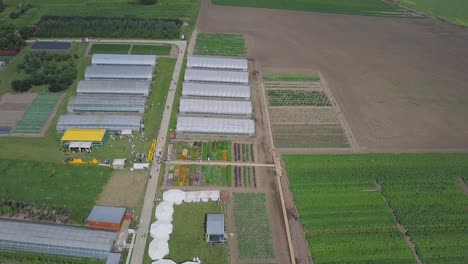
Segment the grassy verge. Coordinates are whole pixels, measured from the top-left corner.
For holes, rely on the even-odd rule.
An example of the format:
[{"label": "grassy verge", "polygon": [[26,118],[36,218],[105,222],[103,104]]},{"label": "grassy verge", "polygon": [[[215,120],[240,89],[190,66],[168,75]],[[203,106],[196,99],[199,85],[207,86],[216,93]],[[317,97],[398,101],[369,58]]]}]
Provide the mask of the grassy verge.
[{"label": "grassy verge", "polygon": [[169,55],[171,51],[171,45],[134,45],[131,51],[131,54],[146,55]]},{"label": "grassy verge", "polygon": [[300,215],[300,219],[317,262],[348,262],[359,263],[372,262],[379,258],[387,263],[414,263],[414,259],[402,236],[398,231],[374,182],[382,184],[383,191],[400,222],[406,227],[416,246],[419,254],[425,263],[463,263],[466,258],[466,247],[468,243],[466,215],[468,200],[457,183],[457,178],[468,175],[468,154],[368,154],[366,155],[321,155],[305,156],[293,155],[284,157],[292,190]]},{"label": "grassy verge", "polygon": [[227,56],[242,57],[246,56],[246,48],[245,41],[243,37],[239,35],[223,34],[208,34],[200,33],[197,37],[194,53],[200,55],[206,55]]},{"label": "grassy verge", "polygon": [[112,172],[110,168],[99,167],[83,166],[78,169],[70,165],[66,165],[31,161],[0,160],[0,169],[2,177],[0,177],[0,196],[3,199],[12,199],[20,201],[43,203],[60,206],[69,209],[72,215],[72,219],[74,223],[83,223],[83,221],[89,213],[98,195],[102,191],[102,186],[106,183]]},{"label": "grassy verge", "polygon": [[93,44],[91,48],[89,53],[90,55],[95,54],[127,54],[130,48],[130,44]]},{"label": "grassy verge", "polygon": [[212,0],[213,3],[220,5],[265,8],[307,11],[329,13],[356,14],[354,15],[374,15],[397,16],[404,16],[405,14],[400,11],[397,7],[383,1],[373,0],[349,0],[345,1],[339,0],[306,0],[308,1],[300,0],[258,0],[254,1],[246,0]]},{"label": "grassy verge", "polygon": [[434,0],[398,0],[403,4],[409,7],[427,14],[437,17],[454,24],[466,27],[468,27],[468,1],[464,0],[448,0],[444,1]]}]

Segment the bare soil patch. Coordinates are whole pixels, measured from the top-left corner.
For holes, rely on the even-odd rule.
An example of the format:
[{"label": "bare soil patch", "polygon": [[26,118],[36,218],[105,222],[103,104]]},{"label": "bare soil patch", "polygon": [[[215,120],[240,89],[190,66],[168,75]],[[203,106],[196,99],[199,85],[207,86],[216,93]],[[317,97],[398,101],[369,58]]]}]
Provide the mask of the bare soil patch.
[{"label": "bare soil patch", "polygon": [[141,204],[141,199],[144,193],[144,190],[147,178],[147,170],[138,171],[120,170],[115,170],[108,182],[105,186],[98,199],[96,203],[100,205],[113,206],[120,206],[128,208],[138,208]]},{"label": "bare soil patch", "polygon": [[24,113],[32,103],[37,96],[37,93],[20,93],[18,94],[6,94],[0,97],[0,126],[10,127],[14,129],[20,120]]},{"label": "bare soil patch", "polygon": [[468,90],[466,86],[468,79],[466,72],[468,53],[468,30],[433,19],[410,19],[324,14],[308,12],[214,6],[208,1],[203,1],[197,28],[200,32],[241,34],[247,39],[248,57],[257,60],[264,71],[274,71],[297,73],[322,72],[362,152],[453,151],[468,151],[468,123],[463,121],[468,113]]},{"label": "bare soil patch", "polygon": [[281,148],[344,148],[349,147],[348,141],[340,124],[291,124],[284,123],[280,124],[273,124],[272,127],[276,147]]},{"label": "bare soil patch", "polygon": [[337,118],[336,112],[333,107],[269,107],[270,115],[272,120],[272,124],[279,123],[303,123],[301,124],[310,123],[334,123],[338,124],[339,122]]}]

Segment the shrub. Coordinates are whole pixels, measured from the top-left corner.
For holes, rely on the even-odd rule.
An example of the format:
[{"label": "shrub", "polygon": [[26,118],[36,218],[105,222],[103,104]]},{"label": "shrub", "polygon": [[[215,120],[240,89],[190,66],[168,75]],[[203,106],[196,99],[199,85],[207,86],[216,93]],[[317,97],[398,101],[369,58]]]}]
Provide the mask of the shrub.
[{"label": "shrub", "polygon": [[17,92],[24,92],[29,90],[32,86],[31,82],[28,80],[15,80],[13,81],[12,82],[12,89]]},{"label": "shrub", "polygon": [[15,12],[11,12],[9,15],[9,16],[11,19],[15,19],[19,17],[20,15],[18,12],[14,11]]}]

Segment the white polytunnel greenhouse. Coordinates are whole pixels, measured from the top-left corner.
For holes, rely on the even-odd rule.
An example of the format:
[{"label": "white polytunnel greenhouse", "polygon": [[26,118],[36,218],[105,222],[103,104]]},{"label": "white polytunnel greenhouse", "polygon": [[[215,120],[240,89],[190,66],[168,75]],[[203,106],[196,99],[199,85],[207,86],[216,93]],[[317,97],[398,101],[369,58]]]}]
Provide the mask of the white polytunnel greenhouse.
[{"label": "white polytunnel greenhouse", "polygon": [[140,55],[108,54],[94,54],[92,57],[92,65],[113,65],[128,66],[133,65],[150,66],[155,67],[157,59],[156,55]]},{"label": "white polytunnel greenhouse", "polygon": [[202,83],[188,82],[184,82],[183,85],[182,95],[186,97],[204,97],[225,98],[242,99],[246,100],[250,100],[251,95],[250,86],[248,85],[242,85],[222,84]]},{"label": "white polytunnel greenhouse", "polygon": [[184,81],[201,82],[213,82],[226,83],[245,84],[249,84],[249,76],[248,72],[235,71],[219,70],[213,70],[191,69],[186,69],[185,74]]},{"label": "white polytunnel greenhouse", "polygon": [[248,63],[247,59],[235,58],[231,58],[209,57],[189,56],[187,59],[187,68],[198,68],[219,69],[244,71],[248,71]]},{"label": "white polytunnel greenhouse", "polygon": [[57,132],[63,132],[67,129],[72,128],[104,128],[110,131],[121,131],[127,129],[132,129],[132,131],[140,131],[142,118],[140,115],[136,115],[98,114],[66,114],[60,116],[57,123]]},{"label": "white polytunnel greenhouse", "polygon": [[181,114],[201,114],[224,115],[228,115],[245,116],[249,117],[252,116],[252,105],[250,101],[236,101],[216,100],[196,99],[192,99],[182,98],[180,101],[180,110],[179,110]]},{"label": "white polytunnel greenhouse", "polygon": [[77,95],[86,94],[91,94],[114,95],[126,95],[145,96],[149,96],[150,86],[150,81],[121,80],[83,80],[78,82],[77,91]]},{"label": "white polytunnel greenhouse", "polygon": [[189,117],[179,116],[177,122],[176,133],[193,133],[216,134],[225,134],[246,135],[251,136],[255,134],[255,128],[254,121],[250,119],[229,119],[217,118],[195,117]]},{"label": "white polytunnel greenhouse", "polygon": [[120,96],[98,95],[80,95],[76,96],[70,97],[67,108],[69,112],[133,112],[144,113],[145,109],[146,101],[146,97],[136,96]]},{"label": "white polytunnel greenhouse", "polygon": [[153,67],[149,66],[125,66],[93,65],[87,67],[85,71],[85,80],[114,79],[144,80],[149,81],[153,80],[152,79],[153,73]]}]

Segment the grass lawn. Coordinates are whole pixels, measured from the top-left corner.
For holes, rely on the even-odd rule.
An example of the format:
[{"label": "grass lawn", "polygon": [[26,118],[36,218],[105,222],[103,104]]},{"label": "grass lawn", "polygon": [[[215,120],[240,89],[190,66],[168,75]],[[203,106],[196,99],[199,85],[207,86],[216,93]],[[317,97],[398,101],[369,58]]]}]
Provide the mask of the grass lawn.
[{"label": "grass lawn", "polygon": [[130,44],[93,44],[91,48],[89,53],[90,55],[95,54],[128,54],[130,48]]},{"label": "grass lawn", "polygon": [[392,15],[390,14],[385,14],[385,12],[397,12],[397,15],[402,15],[400,10],[399,10],[394,6],[383,1],[379,0],[306,0],[258,0],[254,1],[248,0],[212,0],[212,2],[219,5],[236,6],[253,7],[264,8],[281,9],[307,11],[329,13],[358,14],[356,15]]},{"label": "grass lawn", "polygon": [[445,1],[437,0],[398,0],[403,4],[409,7],[420,11],[433,16],[438,17],[442,19],[461,26],[468,27],[468,1],[464,0],[443,0]]},{"label": "grass lawn", "polygon": [[269,224],[265,194],[261,193],[256,194],[242,193],[234,193],[235,219],[238,239],[239,255],[239,259],[270,259],[274,258],[274,252],[272,242],[272,234]]},{"label": "grass lawn", "polygon": [[205,235],[205,218],[207,213],[223,213],[222,209],[217,202],[185,203],[174,207],[173,224],[173,232],[171,235],[169,242],[169,246],[170,254],[166,257],[173,260],[178,263],[184,261],[190,260],[194,257],[199,256],[203,263],[218,263],[216,264],[228,263],[227,248],[227,244],[212,245],[206,242]]},{"label": "grass lawn", "polygon": [[171,45],[134,45],[131,51],[131,54],[152,55],[169,55],[171,51]]},{"label": "grass lawn", "polygon": [[106,183],[112,172],[109,168],[94,166],[83,166],[79,168],[69,165],[42,162],[30,161],[0,160],[0,196],[3,199],[11,199],[22,201],[51,204],[70,209],[74,223],[82,223],[89,213],[98,195],[102,191],[102,186]]},{"label": "grass lawn", "polygon": [[408,235],[411,236],[424,263],[465,263],[467,256],[468,237],[466,233],[468,226],[466,211],[468,200],[457,183],[458,178],[462,177],[466,183],[468,179],[468,154],[362,154],[358,155],[289,155],[284,157],[294,198],[307,239],[313,251],[315,261],[325,263],[338,263],[342,262],[367,263],[382,259],[387,263],[414,263],[414,259],[402,235],[397,231],[395,223],[375,185],[375,181],[381,185],[385,196],[394,210],[399,220],[408,230]]},{"label": "grass lawn", "polygon": [[210,55],[223,56],[244,57],[246,54],[246,48],[245,41],[243,37],[239,35],[225,34],[208,34],[200,33],[197,37],[194,53],[198,55]]},{"label": "grass lawn", "polygon": [[320,77],[318,76],[307,75],[297,74],[271,74],[263,77],[264,81],[286,82],[315,82],[320,81]]}]

